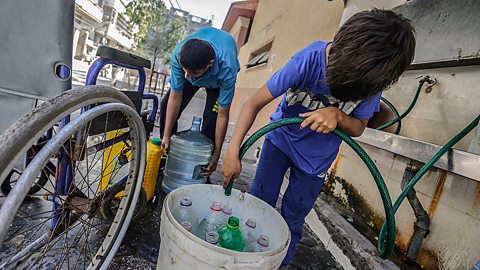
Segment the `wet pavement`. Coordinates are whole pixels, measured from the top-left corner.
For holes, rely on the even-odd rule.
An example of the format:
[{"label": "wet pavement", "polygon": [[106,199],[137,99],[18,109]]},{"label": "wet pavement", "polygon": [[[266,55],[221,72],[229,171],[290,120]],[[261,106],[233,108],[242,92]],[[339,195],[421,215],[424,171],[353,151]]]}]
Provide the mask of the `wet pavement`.
[{"label": "wet pavement", "polygon": [[[156,269],[156,264],[161,240],[159,235],[161,210],[164,199],[166,195],[161,190],[161,175],[158,182],[156,194],[153,200],[147,204],[146,208],[141,215],[131,222],[129,228],[120,248],[108,269],[112,270],[129,269]],[[305,224],[303,237],[296,247],[296,255],[293,262],[290,265],[280,268],[286,270],[335,269],[342,269],[330,253],[312,231]],[[250,148],[242,162],[243,169],[239,179],[235,183],[234,188],[244,191],[249,191],[256,169],[256,157],[255,159],[256,148],[261,145],[259,141]],[[193,116],[201,116],[203,111],[205,92],[199,91],[182,115],[179,121],[179,130],[183,130],[189,128]],[[218,166],[211,178],[212,184],[221,184],[223,177]],[[223,151],[225,151],[226,145],[229,141],[230,136],[233,131],[233,126],[229,126],[229,129]],[[154,132],[154,136],[159,137],[158,128]]]}]

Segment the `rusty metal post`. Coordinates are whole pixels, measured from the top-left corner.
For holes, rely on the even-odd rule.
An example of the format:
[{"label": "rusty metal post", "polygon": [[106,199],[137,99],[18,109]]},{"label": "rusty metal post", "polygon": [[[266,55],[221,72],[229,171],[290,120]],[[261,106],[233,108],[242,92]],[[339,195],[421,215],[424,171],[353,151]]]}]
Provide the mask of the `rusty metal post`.
[{"label": "rusty metal post", "polygon": [[155,78],[155,82],[154,86],[153,93],[156,93],[157,85],[159,76],[159,72],[156,72]]}]

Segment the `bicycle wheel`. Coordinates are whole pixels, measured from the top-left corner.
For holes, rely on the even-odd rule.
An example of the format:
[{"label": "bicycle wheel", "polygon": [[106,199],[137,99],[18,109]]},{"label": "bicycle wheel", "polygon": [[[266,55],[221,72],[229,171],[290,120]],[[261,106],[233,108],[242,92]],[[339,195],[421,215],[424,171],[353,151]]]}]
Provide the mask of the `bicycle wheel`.
[{"label": "bicycle wheel", "polygon": [[[117,90],[107,87],[95,86],[76,90],[72,90],[44,103],[29,113],[8,130],[0,136],[0,145],[9,145],[9,149],[1,148],[0,153],[12,157],[10,164],[2,164],[2,175],[15,164],[15,157],[22,156],[19,150],[25,151],[46,131],[66,116],[70,116],[70,122],[52,136],[51,140],[40,150],[21,174],[9,195],[0,198],[0,240],[4,240],[0,252],[0,269],[106,269],[123,239],[133,214],[140,191],[145,163],[145,133],[142,122],[129,99]],[[114,143],[121,143],[129,153],[129,160],[122,166],[116,166],[114,170],[105,172],[101,165],[101,156],[110,154],[105,151],[105,146]],[[121,119],[122,136],[113,136],[116,141],[106,140],[106,128],[103,133],[90,136],[90,127],[99,120],[107,122],[112,114]],[[99,213],[112,191],[120,182],[125,185],[113,222],[108,221]],[[57,163],[56,181],[48,180],[36,195],[27,194],[36,178],[50,161]],[[100,182],[107,173],[111,175],[107,184]],[[81,114],[82,107],[97,105]],[[25,145],[22,141],[27,141],[31,144]],[[31,133],[26,136],[23,132]]]}]

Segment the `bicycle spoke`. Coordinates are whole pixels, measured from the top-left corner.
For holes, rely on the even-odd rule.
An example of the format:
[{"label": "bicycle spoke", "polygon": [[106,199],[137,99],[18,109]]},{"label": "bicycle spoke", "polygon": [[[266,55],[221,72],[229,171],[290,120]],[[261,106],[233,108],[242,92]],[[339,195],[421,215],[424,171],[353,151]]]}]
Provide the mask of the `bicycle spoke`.
[{"label": "bicycle spoke", "polygon": [[[70,252],[69,252],[73,246],[77,244],[79,239],[79,236],[81,236],[80,232],[82,231],[84,227],[82,225],[79,230],[75,236],[72,242],[72,244],[70,247],[68,244],[69,240],[67,236],[68,236],[68,233],[65,234],[64,247],[63,258],[59,264],[57,264],[58,269],[62,269],[59,267],[62,266],[66,258],[67,262],[67,266],[69,270],[70,268],[69,269],[70,261]],[[78,221],[81,220],[81,217],[80,217]]]},{"label": "bicycle spoke", "polygon": [[[81,149],[80,150],[80,156],[81,156],[84,150],[88,140],[88,135],[93,121],[89,121],[88,123],[88,127],[84,128],[83,129],[83,133],[82,140],[83,140]],[[82,178],[88,182],[88,170],[87,173],[87,179],[82,175],[78,166],[75,166],[75,164],[73,161],[73,159],[70,159],[72,168],[76,168],[75,169],[72,177],[75,181],[77,172],[80,173]],[[88,157],[85,156],[84,158],[88,160]]]},{"label": "bicycle spoke", "polygon": [[[48,219],[44,221],[43,222],[36,225],[28,229],[29,230],[36,229],[34,233],[31,234],[29,238],[24,241],[25,244],[23,244],[21,245],[19,249],[20,249],[24,248],[26,243],[28,243],[31,239],[34,236],[38,233],[45,223],[49,221],[51,219]],[[7,242],[11,241],[11,240],[16,237],[12,237],[8,239],[4,241]],[[14,234],[16,235],[20,235],[20,232],[19,234],[17,230]],[[53,214],[51,217],[53,218]],[[26,229],[25,232],[27,231]]]},{"label": "bicycle spoke", "polygon": [[[35,262],[32,264],[36,265],[40,260],[40,265],[43,261],[43,258],[46,256],[47,252],[48,251],[61,239],[62,235],[68,231],[64,231],[57,235],[51,234],[47,242],[48,243],[53,239],[55,238],[55,243],[54,241],[53,245],[48,246],[47,244],[44,246],[40,252],[41,254],[41,256],[36,258]],[[52,231],[56,231],[61,223],[58,220],[55,226]],[[71,227],[73,228],[78,225],[78,224]],[[62,214],[61,212],[57,214],[59,215]]]},{"label": "bicycle spoke", "polygon": [[[34,261],[36,262],[33,262],[33,265],[41,264],[47,253],[57,242],[61,239],[64,234],[68,232],[69,231],[65,231],[60,234],[56,236],[55,237],[55,242],[52,243],[54,244],[49,245],[45,245],[40,252],[41,254],[41,256]],[[53,238],[53,233],[52,235],[47,242],[50,242]],[[79,225],[77,223],[70,228],[72,229],[77,226]],[[56,228],[58,228],[57,226],[59,225],[57,222]]]},{"label": "bicycle spoke", "polygon": [[[94,181],[90,183],[90,185],[98,182],[102,180],[102,178],[110,175],[111,176],[110,178],[114,179],[117,174],[118,176],[118,172],[119,172],[121,167],[120,166],[119,170],[113,170],[106,174],[103,174],[103,171],[105,171],[108,166],[112,164],[114,160],[112,159],[113,160],[104,167],[106,167],[101,173],[97,175],[97,176],[94,180]],[[131,157],[131,153],[128,153],[127,155],[127,159],[128,159],[130,155]],[[124,149],[125,148],[122,148],[122,152]],[[113,174],[113,178],[112,175],[112,174]]]},{"label": "bicycle spoke", "polygon": [[[108,174],[104,174],[104,171],[112,165],[115,160],[113,158],[110,162],[105,165],[105,166],[94,180],[93,182],[87,181],[89,182],[84,182],[88,185],[91,185],[102,179],[102,178],[112,174],[115,170],[115,168],[110,172]],[[126,145],[124,144],[120,152],[122,152],[126,149],[125,147]],[[99,156],[99,158],[93,164],[98,163],[98,162],[102,157],[103,156]],[[96,194],[96,192],[92,190],[93,193]],[[84,185],[81,186],[84,187]],[[112,149],[111,147],[110,150]],[[128,160],[128,155],[127,158]],[[108,158],[107,159],[108,161]],[[88,162],[88,159],[87,160]],[[85,177],[84,178],[85,180]]]},{"label": "bicycle spoke", "polygon": [[[71,230],[67,230],[68,223],[66,221],[64,224],[64,231],[67,232],[63,235],[64,237],[63,244],[63,248],[64,250],[67,245],[68,247],[68,235],[70,231]],[[59,259],[61,259],[60,263],[57,263],[57,267],[54,269],[60,269],[59,267],[61,266],[66,258],[68,258],[68,252],[64,252],[62,257]]]},{"label": "bicycle spoke", "polygon": [[[63,148],[63,152],[67,155],[69,161],[70,159],[71,163],[72,169],[72,181],[76,180],[75,179],[73,176],[77,174],[75,172],[73,172],[78,170],[78,166],[73,167],[74,165],[72,161],[72,155],[67,152],[67,150],[64,145],[60,146]],[[80,175],[83,179],[85,182],[89,182],[88,181],[83,174],[80,173]],[[88,178],[88,175],[87,176]],[[93,193],[93,190],[92,191]]]},{"label": "bicycle spoke", "polygon": [[[85,247],[83,249],[84,253],[84,257],[83,258],[85,263],[88,265],[90,260],[94,257],[89,255],[93,254],[90,251],[90,246],[88,245],[88,241],[90,233],[92,228],[88,228],[88,229],[85,234],[85,238],[87,241],[85,243]],[[89,252],[87,255],[87,247]],[[88,256],[88,260],[87,262],[87,258]],[[76,265],[75,268],[73,269],[76,269]]]}]

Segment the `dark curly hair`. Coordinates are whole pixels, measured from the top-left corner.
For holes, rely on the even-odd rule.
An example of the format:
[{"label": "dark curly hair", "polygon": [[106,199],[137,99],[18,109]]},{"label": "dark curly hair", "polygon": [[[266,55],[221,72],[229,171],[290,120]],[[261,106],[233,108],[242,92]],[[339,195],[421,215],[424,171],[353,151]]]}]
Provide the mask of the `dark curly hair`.
[{"label": "dark curly hair", "polygon": [[182,46],[179,53],[180,59],[180,63],[182,67],[190,71],[196,71],[205,68],[212,59],[213,61],[215,52],[211,45],[206,41],[200,39],[192,38],[186,41]]},{"label": "dark curly hair", "polygon": [[342,101],[355,101],[369,98],[382,91],[397,81],[399,76],[407,69],[413,60],[415,51],[415,41],[414,30],[409,20],[391,11],[378,9],[356,13],[342,25],[335,36],[329,52],[326,79],[334,97]]}]

